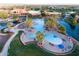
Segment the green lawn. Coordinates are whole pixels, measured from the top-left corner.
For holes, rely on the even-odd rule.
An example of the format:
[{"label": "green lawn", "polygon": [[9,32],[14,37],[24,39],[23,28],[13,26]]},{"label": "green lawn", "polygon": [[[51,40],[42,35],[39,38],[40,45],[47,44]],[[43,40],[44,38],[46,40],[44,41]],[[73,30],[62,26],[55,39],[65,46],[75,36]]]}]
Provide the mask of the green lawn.
[{"label": "green lawn", "polygon": [[10,49],[8,50],[9,54],[9,56],[50,56],[54,54],[52,54],[47,52],[37,46],[36,44],[32,43],[30,44],[25,46],[20,42],[19,37],[20,36],[16,36],[16,39],[12,41],[11,46],[10,44]]},{"label": "green lawn", "polygon": [[4,45],[0,44],[0,53],[2,50],[3,46]]},{"label": "green lawn", "polygon": [[[9,54],[9,56],[54,56],[54,54],[49,53],[38,47],[37,46],[36,44],[32,43],[28,45],[24,46],[20,41],[19,39],[19,35],[17,36],[16,36],[14,40],[12,42],[10,46],[10,49],[8,50]],[[75,50],[76,51],[74,51],[70,54],[67,55],[70,56],[79,56],[79,46],[77,46]]]},{"label": "green lawn", "polygon": [[79,46],[77,46],[75,50],[70,54],[67,56],[79,56]]}]

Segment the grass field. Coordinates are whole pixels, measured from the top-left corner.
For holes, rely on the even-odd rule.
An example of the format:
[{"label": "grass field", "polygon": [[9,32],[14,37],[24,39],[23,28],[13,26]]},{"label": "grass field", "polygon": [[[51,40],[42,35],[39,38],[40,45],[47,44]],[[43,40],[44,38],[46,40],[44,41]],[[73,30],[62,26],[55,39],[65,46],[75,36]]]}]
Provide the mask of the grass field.
[{"label": "grass field", "polygon": [[[7,51],[9,52],[9,56],[54,56],[54,54],[49,53],[38,47],[36,44],[32,43],[28,45],[25,46],[20,42],[19,37],[20,33],[19,35],[15,37],[15,38],[12,42],[10,46],[10,49]],[[70,56],[79,56],[79,46],[77,46],[75,50],[76,51],[74,51],[70,54],[67,55]]]},{"label": "grass field", "polygon": [[69,56],[79,56],[79,46],[77,46],[74,51],[70,54],[67,55]]},{"label": "grass field", "polygon": [[2,50],[3,46],[4,45],[0,44],[0,53]]},{"label": "grass field", "polygon": [[50,56],[54,54],[52,54],[47,52],[37,46],[36,44],[32,43],[28,45],[24,46],[21,42],[20,43],[19,36],[16,36],[16,39],[13,40],[10,46],[10,49],[8,50],[9,54],[9,56]]}]

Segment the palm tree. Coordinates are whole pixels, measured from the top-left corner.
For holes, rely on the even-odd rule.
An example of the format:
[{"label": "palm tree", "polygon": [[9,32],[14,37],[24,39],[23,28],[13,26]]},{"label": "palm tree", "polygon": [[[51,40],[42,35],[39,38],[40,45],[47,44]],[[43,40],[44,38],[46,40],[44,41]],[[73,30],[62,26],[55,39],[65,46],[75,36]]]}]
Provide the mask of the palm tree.
[{"label": "palm tree", "polygon": [[41,16],[43,16],[43,17],[47,15],[45,13],[44,10],[41,10]]},{"label": "palm tree", "polygon": [[48,19],[45,25],[47,26],[49,30],[52,29],[57,28],[57,22],[56,21],[52,19]]},{"label": "palm tree", "polygon": [[7,19],[9,15],[7,14],[9,13],[4,12],[0,12],[0,18],[5,19]]},{"label": "palm tree", "polygon": [[44,39],[44,34],[41,32],[37,32],[37,36],[36,37],[38,42],[42,43]]},{"label": "palm tree", "polygon": [[66,30],[65,27],[60,25],[59,28],[59,32],[63,34],[66,34]]},{"label": "palm tree", "polygon": [[19,17],[17,15],[13,15],[13,19],[15,19]]},{"label": "palm tree", "polygon": [[27,27],[30,27],[28,28],[32,27],[33,23],[31,18],[29,18],[26,22]]},{"label": "palm tree", "polygon": [[77,20],[75,16],[75,14],[71,14],[70,17],[69,17],[64,21],[66,22],[70,25],[72,29],[75,29],[75,27],[77,24]]}]

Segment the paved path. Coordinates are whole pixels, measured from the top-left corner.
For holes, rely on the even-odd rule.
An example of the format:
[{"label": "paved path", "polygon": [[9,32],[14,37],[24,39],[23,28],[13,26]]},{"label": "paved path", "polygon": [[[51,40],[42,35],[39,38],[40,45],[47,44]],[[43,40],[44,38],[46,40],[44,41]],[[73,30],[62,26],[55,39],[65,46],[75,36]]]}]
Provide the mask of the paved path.
[{"label": "paved path", "polygon": [[9,39],[12,34],[12,32],[10,36],[9,34],[4,34],[0,33],[0,44],[4,45],[8,39]]},{"label": "paved path", "polygon": [[7,56],[8,54],[8,50],[10,46],[10,44],[14,38],[18,33],[18,31],[16,31],[9,39],[4,46],[1,53],[0,54],[2,56]]}]

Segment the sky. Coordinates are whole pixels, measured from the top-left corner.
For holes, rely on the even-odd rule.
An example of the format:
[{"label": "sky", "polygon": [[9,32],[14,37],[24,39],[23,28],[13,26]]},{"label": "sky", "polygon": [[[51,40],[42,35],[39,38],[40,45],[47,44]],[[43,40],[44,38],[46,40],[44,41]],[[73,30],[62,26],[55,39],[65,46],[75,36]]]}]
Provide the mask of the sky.
[{"label": "sky", "polygon": [[59,4],[67,4],[65,5],[70,4],[70,5],[75,4],[79,4],[79,0],[0,0],[0,4],[6,3],[15,4],[43,4],[44,5],[51,4],[49,5],[54,4],[52,5]]}]

